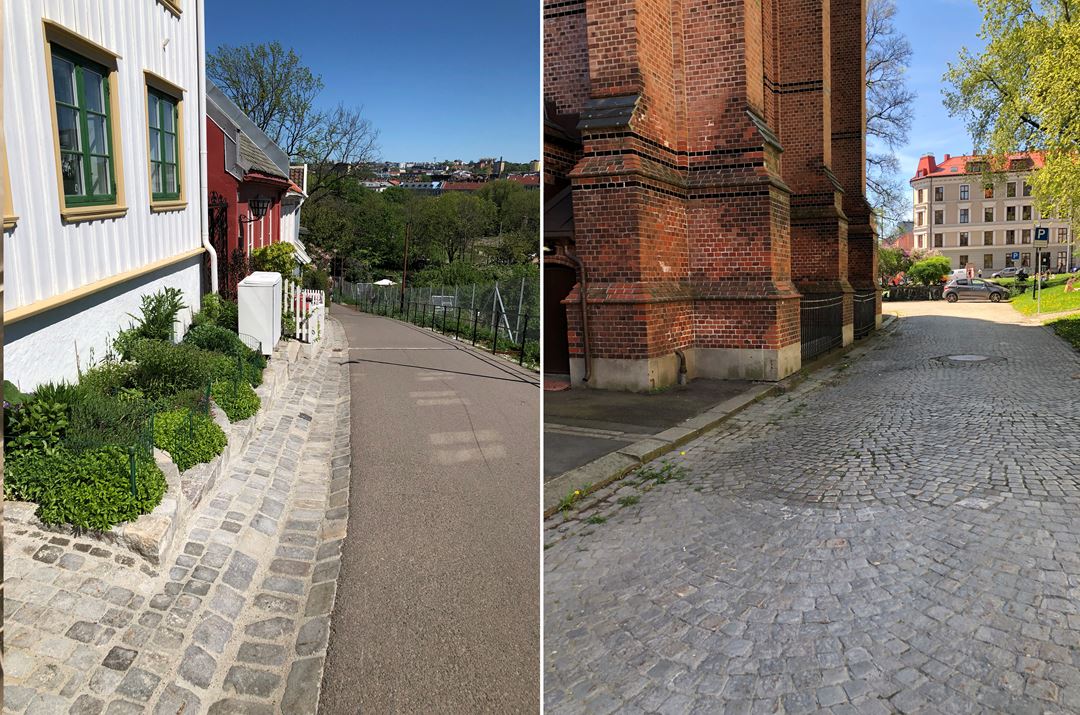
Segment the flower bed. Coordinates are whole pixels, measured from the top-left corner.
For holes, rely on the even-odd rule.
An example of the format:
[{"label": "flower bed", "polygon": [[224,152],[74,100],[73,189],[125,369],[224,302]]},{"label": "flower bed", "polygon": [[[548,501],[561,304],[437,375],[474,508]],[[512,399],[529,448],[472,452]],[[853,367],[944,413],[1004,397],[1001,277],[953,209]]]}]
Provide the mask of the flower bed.
[{"label": "flower bed", "polygon": [[121,332],[114,342],[115,352],[82,375],[76,384],[44,384],[27,396],[5,381],[5,499],[36,502],[36,515],[44,524],[69,524],[77,528],[104,531],[154,510],[167,492],[166,478],[153,456],[155,446],[167,452],[181,472],[215,459],[227,446],[226,434],[210,415],[211,401],[217,402],[232,422],[245,419],[256,413],[261,403],[251,386],[261,384],[265,359],[245,346],[233,328],[236,307],[211,295],[205,301],[213,310],[199,312],[184,342],[173,344],[170,333],[177,313],[184,307],[177,290],[168,289],[143,299],[143,314],[138,325]]}]

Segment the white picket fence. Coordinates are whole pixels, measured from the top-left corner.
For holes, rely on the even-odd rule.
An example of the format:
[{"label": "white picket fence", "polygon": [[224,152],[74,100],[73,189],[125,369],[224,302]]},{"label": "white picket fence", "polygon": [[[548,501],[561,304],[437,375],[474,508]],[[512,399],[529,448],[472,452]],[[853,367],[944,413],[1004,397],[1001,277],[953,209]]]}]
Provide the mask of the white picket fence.
[{"label": "white picket fence", "polygon": [[322,337],[325,327],[326,306],[324,293],[320,290],[302,289],[291,281],[285,281],[284,288],[283,310],[291,310],[295,318],[296,329],[293,337],[303,342],[312,343],[319,341]]}]

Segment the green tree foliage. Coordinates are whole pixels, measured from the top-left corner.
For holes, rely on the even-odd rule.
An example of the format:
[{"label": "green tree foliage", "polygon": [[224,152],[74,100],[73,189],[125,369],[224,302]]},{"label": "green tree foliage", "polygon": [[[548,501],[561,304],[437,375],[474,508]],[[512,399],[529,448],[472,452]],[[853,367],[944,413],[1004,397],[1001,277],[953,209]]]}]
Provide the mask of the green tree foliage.
[{"label": "green tree foliage", "polygon": [[1036,200],[1041,212],[1073,217],[1075,207],[1080,208],[1080,125],[1075,120],[1080,107],[1080,9],[1072,0],[977,0],[983,15],[980,37],[986,42],[983,51],[976,53],[964,48],[943,78],[951,87],[945,91],[945,103],[952,114],[965,117],[977,152],[988,154],[987,173],[1006,172],[1010,153],[1035,150],[1046,152],[1046,168],[1034,173],[1032,183]]},{"label": "green tree foliage", "polygon": [[911,267],[913,262],[902,248],[897,247],[893,248],[885,246],[878,246],[878,266],[879,278],[884,279],[892,278],[901,272],[907,272]]},{"label": "green tree foliage", "polygon": [[948,259],[941,256],[931,256],[918,261],[908,269],[908,276],[918,283],[925,285],[933,285],[941,282],[942,278],[950,273],[951,267]]}]

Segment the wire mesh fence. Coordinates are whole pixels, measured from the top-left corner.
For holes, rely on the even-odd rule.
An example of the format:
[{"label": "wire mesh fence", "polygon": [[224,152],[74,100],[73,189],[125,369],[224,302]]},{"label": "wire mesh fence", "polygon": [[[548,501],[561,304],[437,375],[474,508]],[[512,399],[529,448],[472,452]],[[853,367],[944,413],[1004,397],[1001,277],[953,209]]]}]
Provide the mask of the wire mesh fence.
[{"label": "wire mesh fence", "polygon": [[520,364],[536,368],[539,364],[540,315],[538,279],[523,279],[506,284],[455,286],[419,286],[402,290],[400,286],[385,286],[338,281],[334,289],[334,301],[355,307],[359,310],[398,319],[445,334],[498,354],[513,358]]}]

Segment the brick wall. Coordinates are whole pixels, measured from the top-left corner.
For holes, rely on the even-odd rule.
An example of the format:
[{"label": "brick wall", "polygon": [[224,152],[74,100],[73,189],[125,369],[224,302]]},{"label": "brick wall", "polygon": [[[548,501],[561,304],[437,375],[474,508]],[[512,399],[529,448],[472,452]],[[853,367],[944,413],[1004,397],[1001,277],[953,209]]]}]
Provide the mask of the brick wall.
[{"label": "brick wall", "polygon": [[[849,100],[861,90],[862,44],[862,0],[564,0],[545,4],[545,96],[564,114],[582,115],[580,153],[545,143],[546,170],[571,178],[574,197],[574,251],[587,268],[590,347],[593,357],[627,359],[661,357],[686,347],[778,350],[799,343],[799,294],[795,286],[851,292],[847,275],[866,275],[872,241],[852,244],[848,237],[864,239],[863,190],[863,103]],[[579,285],[566,300],[572,355],[583,355]],[[634,111],[613,121],[595,121],[618,97],[629,97]],[[850,228],[845,212],[850,204],[857,220]]]}]

